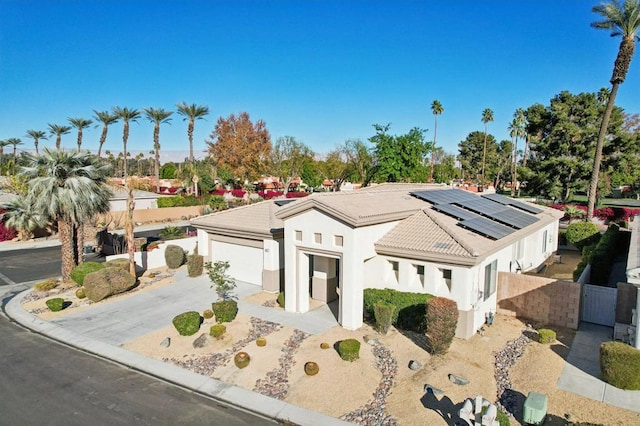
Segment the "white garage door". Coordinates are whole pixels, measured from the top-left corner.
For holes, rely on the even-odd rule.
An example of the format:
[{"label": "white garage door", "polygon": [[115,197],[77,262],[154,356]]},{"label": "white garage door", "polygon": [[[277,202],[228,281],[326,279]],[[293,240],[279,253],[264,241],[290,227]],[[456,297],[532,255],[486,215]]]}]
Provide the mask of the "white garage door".
[{"label": "white garage door", "polygon": [[217,241],[212,241],[212,258],[213,262],[220,261],[228,261],[230,266],[227,272],[229,276],[233,277],[237,280],[262,286],[263,256],[263,250],[260,248],[249,247]]}]

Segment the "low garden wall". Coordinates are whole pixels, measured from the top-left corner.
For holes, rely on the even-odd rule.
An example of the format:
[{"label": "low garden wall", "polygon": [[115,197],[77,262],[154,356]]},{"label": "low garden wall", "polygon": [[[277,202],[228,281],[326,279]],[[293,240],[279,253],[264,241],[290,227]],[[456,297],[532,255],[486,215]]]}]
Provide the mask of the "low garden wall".
[{"label": "low garden wall", "polygon": [[[176,239],[160,243],[157,248],[150,251],[135,252],[135,263],[140,266],[145,270],[166,266],[165,256],[164,255],[167,245],[178,245],[191,254],[196,246],[197,241],[197,237],[188,237],[190,238]],[[123,254],[107,256],[107,261],[120,258],[128,259],[128,253]]]},{"label": "low garden wall", "polygon": [[513,316],[546,325],[552,325],[574,329],[578,328],[580,313],[580,303],[581,285],[577,283],[527,275],[504,272],[499,272],[498,277],[497,302],[497,313]]},{"label": "low garden wall", "polygon": [[[189,207],[175,207],[148,209],[144,209],[134,210],[133,218],[134,222],[147,223],[183,220],[184,217],[188,218],[200,216],[203,206],[191,206]],[[105,222],[110,229],[115,228],[124,228],[126,211],[119,211],[117,212],[112,212],[99,216],[95,222]]]}]

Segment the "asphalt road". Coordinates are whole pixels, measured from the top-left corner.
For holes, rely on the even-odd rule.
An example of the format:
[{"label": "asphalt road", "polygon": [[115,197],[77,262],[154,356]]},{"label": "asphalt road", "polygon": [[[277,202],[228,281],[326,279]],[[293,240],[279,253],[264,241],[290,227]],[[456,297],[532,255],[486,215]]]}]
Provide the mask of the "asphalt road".
[{"label": "asphalt road", "polygon": [[60,276],[61,262],[61,257],[60,246],[55,247],[51,247],[0,252],[0,286],[12,285],[16,283],[20,283]]},{"label": "asphalt road", "polygon": [[118,365],[65,346],[19,327],[0,315],[0,397],[0,424],[7,425],[154,425],[272,425],[277,423],[225,405],[213,400],[155,379]]}]

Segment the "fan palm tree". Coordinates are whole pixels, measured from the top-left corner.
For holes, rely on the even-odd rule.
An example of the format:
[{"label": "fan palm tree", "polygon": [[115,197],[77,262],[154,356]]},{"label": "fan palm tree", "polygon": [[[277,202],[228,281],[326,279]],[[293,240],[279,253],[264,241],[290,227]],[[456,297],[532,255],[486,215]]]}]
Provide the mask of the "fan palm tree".
[{"label": "fan palm tree", "polygon": [[613,0],[593,7],[592,11],[600,15],[604,19],[592,23],[591,26],[597,29],[611,30],[611,36],[622,36],[610,83],[612,84],[611,91],[608,97],[600,128],[594,157],[594,161],[588,194],[587,222],[591,220],[594,212],[603,146],[618,89],[625,79],[634,53],[636,40],[640,40],[640,36],[637,34],[640,27],[640,0],[625,0],[621,3]]},{"label": "fan palm tree", "polygon": [[60,150],[61,143],[61,139],[62,135],[67,134],[68,134],[72,127],[68,126],[52,124],[48,124],[49,128],[49,132],[51,136],[55,135],[56,137],[56,149]]},{"label": "fan palm tree", "polygon": [[184,120],[189,120],[188,127],[188,135],[190,148],[190,152],[189,161],[192,166],[194,161],[193,148],[193,136],[194,124],[195,120],[205,119],[203,117],[209,114],[209,110],[208,106],[204,105],[196,105],[195,103],[190,105],[186,104],[186,102],[181,102],[183,103],[176,104],[178,114],[184,116]]},{"label": "fan palm tree", "polygon": [[0,218],[8,226],[18,231],[18,240],[27,240],[33,237],[33,231],[37,228],[45,225],[42,215],[37,212],[33,209],[33,205],[29,202],[27,198],[20,197],[10,201],[0,206],[5,212],[0,214]]},{"label": "fan palm tree", "polygon": [[170,123],[171,118],[168,118],[174,113],[171,111],[167,111],[161,108],[144,108],[145,115],[148,120],[154,123],[154,131],[153,135],[155,159],[154,169],[156,184],[156,192],[159,192],[159,164],[160,158],[159,154],[160,148],[159,136],[160,130],[160,125],[164,123]]},{"label": "fan palm tree", "polygon": [[434,100],[431,106],[432,111],[434,115],[434,141],[431,156],[431,162],[429,182],[433,182],[433,173],[435,165],[435,156],[434,158],[436,144],[437,130],[437,119],[438,115],[442,114],[444,111],[443,107],[439,100]]},{"label": "fan palm tree", "polygon": [[47,139],[46,134],[44,131],[32,130],[28,130],[27,132],[27,136],[32,138],[34,140],[34,144],[36,152],[37,155],[39,152],[38,148],[40,139]]},{"label": "fan palm tree", "polygon": [[108,130],[108,126],[117,122],[119,118],[114,114],[108,111],[101,111],[93,110],[95,115],[94,118],[97,122],[102,123],[103,127],[99,143],[99,147],[97,155],[99,157],[101,156],[101,152],[103,145],[106,141]]},{"label": "fan palm tree", "polygon": [[484,137],[483,158],[482,163],[482,183],[484,186],[485,178],[485,171],[487,142],[488,126],[488,122],[494,122],[493,110],[487,108],[483,111],[481,120],[484,124],[485,128]]},{"label": "fan palm tree", "polygon": [[9,145],[13,145],[13,153],[14,161],[17,160],[17,146],[23,144],[20,138],[10,138],[6,141],[8,144]]},{"label": "fan palm tree", "polygon": [[111,194],[105,183],[109,173],[109,166],[90,154],[76,151],[66,152],[44,148],[42,155],[36,156],[27,153],[27,166],[22,168],[21,174],[29,178],[29,192],[27,196],[35,211],[51,221],[57,222],[61,248],[62,265],[61,272],[63,280],[68,280],[72,269],[82,260],[82,254],[77,251],[78,244],[74,244],[74,229],[96,214],[109,212],[109,199]]},{"label": "fan palm tree", "polygon": [[117,117],[123,120],[123,136],[124,158],[124,174],[125,180],[128,175],[127,164],[127,143],[129,135],[129,122],[137,122],[138,118],[140,118],[141,114],[137,109],[129,109],[126,107],[113,107],[113,114]]},{"label": "fan palm tree", "polygon": [[77,129],[77,141],[78,151],[80,151],[83,137],[83,129],[87,128],[94,122],[90,119],[78,118],[68,118],[69,123],[70,122],[71,126]]}]

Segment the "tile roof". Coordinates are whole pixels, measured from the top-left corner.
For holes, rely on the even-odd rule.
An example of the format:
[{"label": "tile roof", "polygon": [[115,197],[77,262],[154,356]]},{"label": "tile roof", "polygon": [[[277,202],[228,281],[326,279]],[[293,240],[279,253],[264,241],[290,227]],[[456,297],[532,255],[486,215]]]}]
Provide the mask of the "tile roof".
[{"label": "tile roof", "polygon": [[191,222],[194,227],[226,235],[254,237],[259,238],[270,237],[276,233],[282,232],[283,226],[283,221],[275,217],[274,212],[283,207],[278,207],[274,202],[278,200],[267,200],[252,204],[218,212],[192,219]]}]

